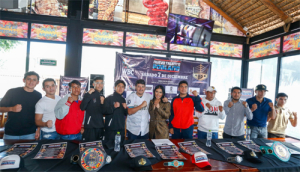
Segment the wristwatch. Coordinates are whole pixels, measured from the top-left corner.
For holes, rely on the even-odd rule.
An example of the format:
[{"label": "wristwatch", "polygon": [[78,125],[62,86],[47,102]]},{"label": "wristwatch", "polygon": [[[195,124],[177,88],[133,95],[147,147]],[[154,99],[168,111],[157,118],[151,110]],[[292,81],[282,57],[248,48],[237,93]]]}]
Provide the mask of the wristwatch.
[{"label": "wristwatch", "polygon": [[289,148],[288,148],[280,142],[276,141],[272,144],[272,146],[271,147],[267,146],[260,146],[260,151],[261,149],[262,154],[270,154],[275,156],[282,161],[285,162],[289,161],[291,154]]}]

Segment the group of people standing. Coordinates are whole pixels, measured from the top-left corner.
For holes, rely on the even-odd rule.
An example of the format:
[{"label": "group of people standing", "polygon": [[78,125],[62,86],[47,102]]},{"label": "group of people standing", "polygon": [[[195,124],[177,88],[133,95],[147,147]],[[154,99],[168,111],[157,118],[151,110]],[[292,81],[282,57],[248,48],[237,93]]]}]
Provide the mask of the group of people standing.
[{"label": "group of people standing", "polygon": [[194,116],[198,117],[198,139],[206,139],[208,131],[212,131],[212,139],[218,139],[219,119],[226,119],[223,135],[223,138],[235,138],[244,139],[245,129],[244,119],[247,118],[247,124],[251,129],[251,138],[285,137],[285,131],[289,120],[294,128],[297,124],[297,113],[291,111],[285,107],[288,97],[285,93],[279,93],[276,98],[277,104],[274,106],[271,100],[265,97],[267,89],[265,85],[258,85],[255,89],[255,96],[244,101],[240,100],[242,89],[234,86],[231,90],[231,98],[225,101],[223,107],[221,102],[216,97],[217,90],[213,85],[206,89],[205,98],[201,99],[197,91],[193,91],[191,96],[188,93],[188,83],[184,80],[179,82],[178,87],[179,94],[169,102],[165,95],[165,91],[164,87],[160,85],[156,86],[153,92],[153,96],[145,91],[145,81],[141,79],[137,80],[135,84],[135,91],[128,95],[126,99],[122,96],[127,84],[121,80],[117,80],[114,85],[114,93],[106,98],[103,94],[104,82],[102,78],[94,78],[93,83],[93,87],[84,95],[82,100],[78,97],[81,93],[81,83],[75,79],[69,83],[69,94],[62,98],[55,95],[57,87],[55,80],[49,78],[44,80],[42,84],[44,90],[46,94],[44,97],[34,89],[39,82],[39,75],[35,72],[26,72],[23,81],[25,83],[24,87],[13,88],[8,91],[0,102],[0,112],[8,112],[8,119],[5,125],[5,130],[4,139],[20,139],[81,140],[87,141],[104,140],[114,140],[116,133],[120,132],[122,141],[125,139],[125,133],[127,132],[128,139],[168,139],[170,133],[173,139],[192,139],[194,127]]}]

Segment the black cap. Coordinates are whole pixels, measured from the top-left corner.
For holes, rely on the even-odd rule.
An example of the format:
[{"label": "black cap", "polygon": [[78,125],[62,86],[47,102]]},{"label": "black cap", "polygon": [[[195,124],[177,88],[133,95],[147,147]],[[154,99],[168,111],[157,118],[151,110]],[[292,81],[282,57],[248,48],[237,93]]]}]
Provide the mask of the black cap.
[{"label": "black cap", "polygon": [[255,152],[250,150],[246,150],[248,151],[244,151],[244,158],[249,161],[253,163],[262,163],[262,162],[257,156]]},{"label": "black cap", "polygon": [[261,85],[257,85],[255,89],[255,91],[258,90],[263,90],[268,91],[266,85],[260,84]]},{"label": "black cap", "polygon": [[148,171],[152,170],[151,163],[149,159],[147,157],[143,156],[140,156],[133,158],[130,165],[135,171]]}]

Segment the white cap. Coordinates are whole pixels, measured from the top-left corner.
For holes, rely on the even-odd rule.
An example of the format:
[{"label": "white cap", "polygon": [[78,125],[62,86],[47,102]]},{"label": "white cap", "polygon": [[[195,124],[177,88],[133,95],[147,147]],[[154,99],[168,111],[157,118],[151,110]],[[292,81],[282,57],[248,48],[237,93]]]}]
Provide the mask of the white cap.
[{"label": "white cap", "polygon": [[0,170],[5,169],[15,169],[19,168],[20,162],[20,156],[18,155],[10,155],[3,157],[0,161]]},{"label": "white cap", "polygon": [[213,86],[211,86],[207,88],[206,91],[212,92],[215,91],[217,92],[216,88]]}]

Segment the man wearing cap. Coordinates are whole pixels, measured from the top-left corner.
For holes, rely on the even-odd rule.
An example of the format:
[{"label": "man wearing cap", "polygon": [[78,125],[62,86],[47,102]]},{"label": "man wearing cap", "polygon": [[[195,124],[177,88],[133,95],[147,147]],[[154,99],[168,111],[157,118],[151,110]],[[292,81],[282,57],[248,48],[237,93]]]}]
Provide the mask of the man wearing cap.
[{"label": "man wearing cap", "polygon": [[264,97],[266,93],[266,91],[268,91],[266,86],[262,84],[256,86],[255,90],[256,96],[253,97],[246,100],[253,114],[253,119],[251,120],[247,120],[247,124],[250,128],[251,129],[251,133],[250,137],[251,139],[256,138],[267,138],[267,129],[266,125],[268,117],[272,118],[270,119],[275,119],[275,109],[271,100],[267,98]]},{"label": "man wearing cap", "polygon": [[222,104],[220,101],[215,98],[215,95],[217,91],[215,87],[214,86],[210,86],[210,87],[206,89],[206,96],[203,100],[204,108],[204,112],[200,113],[195,113],[198,118],[199,118],[198,123],[198,138],[201,139],[206,139],[207,137],[207,131],[208,133],[210,129],[212,133],[212,139],[218,139],[219,119],[224,119],[225,117],[225,113],[223,109]]},{"label": "man wearing cap", "polygon": [[224,104],[224,109],[227,116],[226,120],[223,134],[223,138],[228,138],[232,139],[233,138],[244,139],[245,130],[244,126],[245,116],[246,116],[248,120],[252,120],[253,116],[253,115],[246,101],[244,101],[240,100],[242,90],[238,87],[233,87],[231,90],[231,99],[225,101]]},{"label": "man wearing cap", "polygon": [[297,112],[291,112],[290,109],[286,108],[285,105],[287,101],[288,97],[288,95],[284,93],[278,93],[277,97],[276,95],[276,100],[277,104],[275,105],[275,109],[276,115],[275,119],[270,119],[272,118],[268,117],[268,127],[267,125],[268,133],[268,138],[285,138],[285,131],[287,127],[288,121],[290,121],[291,125],[294,127],[298,126],[297,125]]}]

